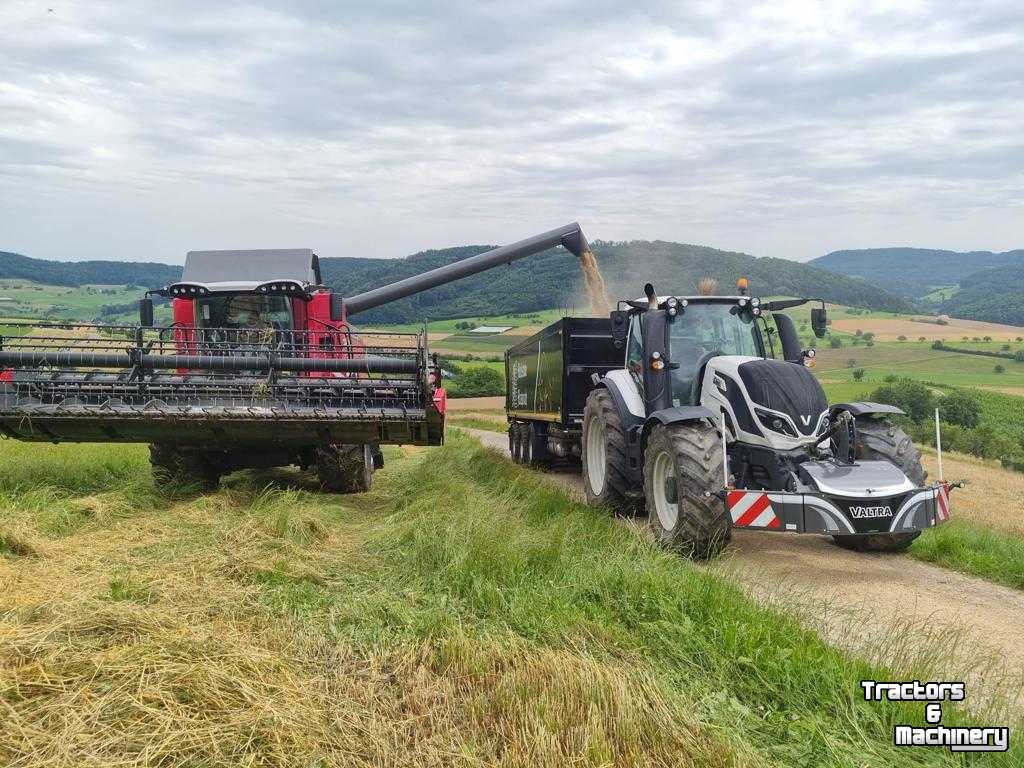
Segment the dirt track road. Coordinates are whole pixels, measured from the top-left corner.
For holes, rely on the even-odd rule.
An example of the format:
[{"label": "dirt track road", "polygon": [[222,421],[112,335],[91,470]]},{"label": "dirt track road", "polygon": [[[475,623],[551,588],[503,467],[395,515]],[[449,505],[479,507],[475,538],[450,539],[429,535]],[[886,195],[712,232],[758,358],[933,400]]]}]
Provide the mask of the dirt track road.
[{"label": "dirt track road", "polygon": [[[876,555],[851,552],[837,548],[824,536],[737,532],[726,554],[706,567],[736,577],[750,595],[765,603],[779,602],[788,610],[796,609],[803,621],[833,644],[899,668],[902,661],[924,656],[926,666],[947,679],[968,681],[968,705],[980,710],[992,702],[996,679],[1012,681],[1011,705],[1017,716],[1024,716],[1024,593],[913,560],[905,555]],[[483,443],[507,454],[507,438],[500,433],[465,429]],[[575,498],[584,498],[580,475],[551,472],[548,476],[567,487]]]}]

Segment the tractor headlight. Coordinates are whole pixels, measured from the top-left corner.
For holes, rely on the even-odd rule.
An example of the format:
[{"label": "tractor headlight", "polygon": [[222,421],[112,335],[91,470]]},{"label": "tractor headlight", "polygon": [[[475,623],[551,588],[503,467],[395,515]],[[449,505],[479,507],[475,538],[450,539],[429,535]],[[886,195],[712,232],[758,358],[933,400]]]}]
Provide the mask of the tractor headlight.
[{"label": "tractor headlight", "polygon": [[770,413],[761,409],[755,409],[755,414],[760,422],[769,430],[792,437],[798,437],[798,436],[788,420],[776,414]]},{"label": "tractor headlight", "polygon": [[761,302],[759,298],[755,297],[751,298],[750,302],[752,307],[759,307]]},{"label": "tractor headlight", "polygon": [[745,298],[740,298],[737,304],[741,307],[746,307],[748,302],[749,301]]}]

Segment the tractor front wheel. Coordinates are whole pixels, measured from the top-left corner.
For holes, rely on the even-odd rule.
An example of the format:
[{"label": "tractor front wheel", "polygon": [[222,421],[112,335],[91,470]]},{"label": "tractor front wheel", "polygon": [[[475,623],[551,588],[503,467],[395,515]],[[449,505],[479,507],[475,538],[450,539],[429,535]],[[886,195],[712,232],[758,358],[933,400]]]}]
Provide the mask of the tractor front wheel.
[{"label": "tractor front wheel", "polygon": [[723,487],[723,462],[719,435],[715,428],[703,422],[690,422],[681,424],[655,426],[648,439],[644,454],[644,486],[649,526],[658,543],[696,558],[709,558],[721,551],[731,538],[731,518],[722,499],[715,493]]},{"label": "tractor front wheel", "polygon": [[374,467],[373,450],[369,444],[356,444],[354,445],[330,445],[317,449],[316,458],[317,473],[322,489],[332,493],[356,493],[369,491],[372,487]]},{"label": "tractor front wheel", "polygon": [[204,491],[211,491],[216,489],[219,483],[220,473],[217,467],[208,455],[201,451],[189,449],[167,444],[151,444],[150,449],[150,459],[154,477],[160,484],[169,484],[179,486],[195,486]]}]

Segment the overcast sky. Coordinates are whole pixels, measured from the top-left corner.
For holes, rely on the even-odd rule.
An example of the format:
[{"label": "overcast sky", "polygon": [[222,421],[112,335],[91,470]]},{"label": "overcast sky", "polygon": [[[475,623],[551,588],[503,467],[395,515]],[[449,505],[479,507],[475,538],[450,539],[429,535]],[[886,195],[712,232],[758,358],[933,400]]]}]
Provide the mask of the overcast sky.
[{"label": "overcast sky", "polygon": [[0,1],[0,248],[49,259],[112,258],[180,262],[189,248],[312,247],[322,255],[391,257],[454,244],[507,242],[577,219],[592,239],[667,239],[803,260],[837,249],[892,245],[1001,250],[1024,247],[1024,2],[1001,2],[735,2],[423,2],[133,2]]}]

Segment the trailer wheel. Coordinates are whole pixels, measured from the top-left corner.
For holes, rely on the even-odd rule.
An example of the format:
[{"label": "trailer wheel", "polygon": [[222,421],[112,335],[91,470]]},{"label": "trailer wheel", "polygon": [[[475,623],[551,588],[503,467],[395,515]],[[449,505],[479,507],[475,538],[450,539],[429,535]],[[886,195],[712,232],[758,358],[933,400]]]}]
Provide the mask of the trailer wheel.
[{"label": "trailer wheel", "polygon": [[731,518],[722,499],[715,494],[723,485],[723,469],[719,434],[714,428],[703,422],[690,422],[681,424],[655,426],[648,440],[644,454],[644,486],[649,526],[659,543],[696,558],[707,558],[716,555],[731,539]]},{"label": "trailer wheel", "polygon": [[585,407],[582,435],[582,472],[587,500],[590,504],[608,506],[618,514],[632,515],[638,502],[630,496],[630,485],[626,434],[619,414],[610,394],[604,388],[592,390],[588,395]]},{"label": "trailer wheel", "polygon": [[[903,429],[885,420],[862,417],[856,420],[856,432],[855,457],[861,459],[888,461],[896,466],[917,486],[922,486],[927,478],[927,472],[922,466],[920,453],[913,441]],[[834,542],[841,547],[857,551],[893,552],[904,550],[920,535],[919,531],[905,533],[854,535],[833,535]]]},{"label": "trailer wheel", "polygon": [[527,441],[530,447],[530,465],[536,467],[542,467],[547,465],[551,459],[547,447],[547,434],[545,426],[536,422],[530,422],[527,432]]},{"label": "trailer wheel", "polygon": [[373,450],[369,444],[356,444],[354,445],[330,445],[317,449],[316,456],[317,474],[323,490],[333,493],[356,493],[369,491],[372,487],[374,466]]},{"label": "trailer wheel", "polygon": [[154,477],[158,483],[179,486],[196,486],[204,491],[211,491],[216,489],[219,483],[220,473],[215,464],[201,451],[185,449],[170,444],[150,444],[150,460]]}]

